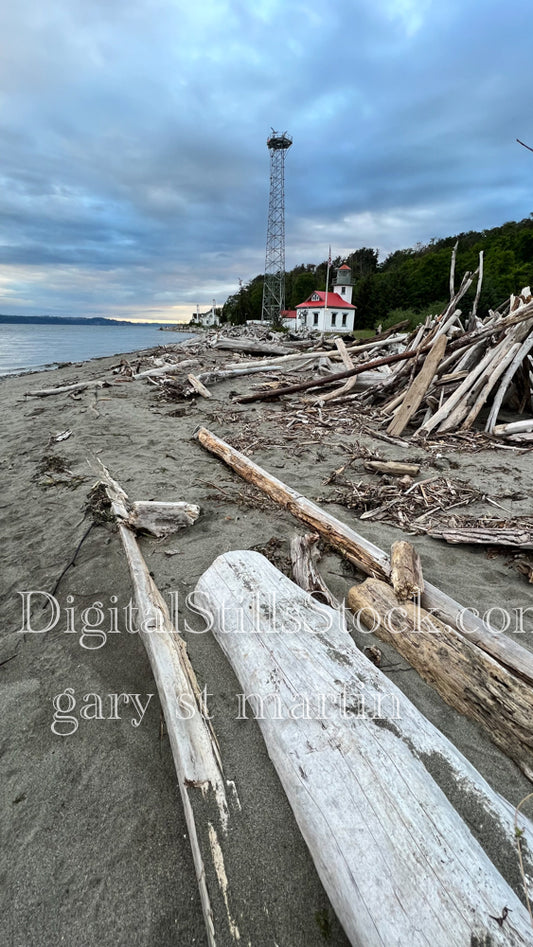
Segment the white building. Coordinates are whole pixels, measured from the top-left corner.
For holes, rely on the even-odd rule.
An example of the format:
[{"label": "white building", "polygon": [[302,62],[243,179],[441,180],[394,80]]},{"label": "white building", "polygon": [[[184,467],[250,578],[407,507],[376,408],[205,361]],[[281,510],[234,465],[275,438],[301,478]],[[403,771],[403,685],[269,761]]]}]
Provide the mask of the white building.
[{"label": "white building", "polygon": [[215,300],[213,300],[213,304],[210,310],[209,310],[204,313],[199,313],[199,308],[197,305],[197,311],[193,316],[191,322],[205,327],[218,326],[220,323],[220,318],[216,311]]},{"label": "white building", "polygon": [[326,291],[315,291],[303,302],[296,306],[296,325],[300,328],[305,327],[323,332],[351,333],[354,327],[355,307],[351,302],[353,287],[350,268],[345,263],[337,271],[336,280],[331,290]]}]

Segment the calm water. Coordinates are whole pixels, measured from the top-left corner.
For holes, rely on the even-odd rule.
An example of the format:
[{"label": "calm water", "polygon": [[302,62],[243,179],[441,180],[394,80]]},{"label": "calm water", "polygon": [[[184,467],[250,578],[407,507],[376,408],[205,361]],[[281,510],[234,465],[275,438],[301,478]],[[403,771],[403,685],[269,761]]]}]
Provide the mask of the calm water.
[{"label": "calm water", "polygon": [[126,353],[159,345],[173,345],[191,337],[192,333],[159,331],[156,326],[130,326],[38,325],[0,324],[0,376],[39,369],[56,367],[60,362],[78,362],[95,357]]}]

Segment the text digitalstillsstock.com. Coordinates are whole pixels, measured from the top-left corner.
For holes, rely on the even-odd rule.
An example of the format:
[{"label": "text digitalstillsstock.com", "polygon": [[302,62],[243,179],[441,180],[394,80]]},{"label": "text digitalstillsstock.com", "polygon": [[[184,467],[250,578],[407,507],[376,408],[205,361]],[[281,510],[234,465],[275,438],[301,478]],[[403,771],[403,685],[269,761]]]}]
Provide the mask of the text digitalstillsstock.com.
[{"label": "text digitalstillsstock.com", "polygon": [[[432,610],[421,610],[420,599],[414,601],[419,616],[414,625],[401,604],[381,615],[369,607],[353,613],[342,608],[337,612],[311,598],[307,609],[293,607],[284,596],[278,601],[273,592],[266,606],[263,598],[228,607],[220,606],[214,615],[201,593],[191,593],[181,600],[178,592],[168,593],[168,615],[156,608],[149,621],[140,621],[139,610],[131,599],[121,607],[117,595],[110,595],[107,605],[99,599],[80,609],[72,595],[68,595],[64,606],[50,593],[40,590],[18,591],[22,607],[20,634],[42,635],[53,630],[76,638],[80,647],[87,651],[100,651],[112,636],[123,634],[168,634],[168,618],[178,633],[206,634],[216,625],[218,634],[326,634],[334,623],[344,622],[346,627],[363,634],[371,634],[382,624],[394,635],[408,629],[427,634],[439,633],[439,627],[431,622]],[[365,696],[362,681],[355,681],[348,694],[345,686],[336,693],[310,693],[295,695],[290,704],[282,704],[279,695],[235,694],[235,719],[244,720],[251,714],[256,719],[325,719],[355,717],[399,719],[399,706],[396,698],[388,694],[388,706],[383,707],[380,695]],[[139,728],[154,694],[120,693],[99,694],[92,692],[77,697],[74,688],[67,687],[53,698],[52,732],[58,736],[72,736],[78,729],[81,721],[120,721],[128,717],[133,727]],[[456,616],[457,625],[468,636],[468,613],[482,618],[492,633],[526,634],[526,623],[533,614],[533,607],[505,609],[496,607],[487,610],[481,617],[476,610],[462,609]],[[198,713],[209,720],[208,695],[205,689],[199,701],[190,693],[177,694],[176,715],[186,721]]]}]

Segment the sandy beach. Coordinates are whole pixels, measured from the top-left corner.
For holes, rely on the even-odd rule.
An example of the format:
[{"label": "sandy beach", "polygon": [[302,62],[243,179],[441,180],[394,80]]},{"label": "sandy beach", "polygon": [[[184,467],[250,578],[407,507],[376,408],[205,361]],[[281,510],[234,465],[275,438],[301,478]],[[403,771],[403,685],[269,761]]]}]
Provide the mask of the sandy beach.
[{"label": "sandy beach", "polygon": [[[133,500],[184,500],[201,506],[196,524],[165,539],[141,538],[142,553],[165,599],[181,603],[217,555],[232,549],[259,549],[283,566],[288,556],[288,540],[304,526],[241,480],[191,437],[198,424],[205,426],[385,550],[405,533],[395,524],[367,520],[342,504],[332,473],[351,460],[346,476],[363,484],[379,478],[364,469],[365,450],[382,458],[420,463],[420,477],[441,476],[461,481],[495,499],[507,512],[501,516],[532,515],[532,452],[452,439],[401,448],[372,436],[370,416],[358,415],[354,404],[305,411],[294,401],[240,405],[231,400],[260,382],[254,375],[213,384],[211,399],[168,400],[148,381],[119,381],[107,387],[43,398],[27,397],[28,391],[96,379],[111,381],[119,358],[113,356],[44,373],[1,379],[3,592],[0,650],[4,840],[1,850],[4,929],[9,947],[148,945],[163,947],[207,944],[191,854],[173,762],[152,674],[139,636],[129,633],[127,607],[133,592],[115,524],[92,519],[87,500],[96,478],[88,463],[100,460]],[[227,778],[236,784],[246,820],[240,851],[243,885],[257,917],[257,943],[276,943],[283,947],[344,947],[348,942],[327,898],[254,720],[237,720],[239,683],[211,635],[194,633],[194,615],[182,630],[200,686],[204,687]],[[510,635],[518,608],[524,610],[519,643],[533,650],[533,587],[514,566],[511,553],[443,543],[423,534],[415,537],[426,579],[480,614],[505,607],[511,616]],[[380,645],[385,672],[513,806],[533,788],[517,766],[492,744],[482,729],[449,707],[394,650],[371,636],[354,634],[358,646]],[[326,551],[319,566],[327,584],[340,599],[361,576],[337,554]],[[483,846],[520,897],[520,879],[513,853],[499,852],[497,840],[479,830]],[[54,699],[68,690],[74,701],[71,724],[54,731]],[[80,714],[87,693],[100,696],[104,719]],[[482,498],[464,510],[469,515],[499,512]],[[37,633],[22,633],[28,606]],[[106,615],[98,631],[90,628],[100,608]],[[138,695],[140,703],[116,700],[121,694]],[[216,356],[220,364],[236,360],[221,351]],[[64,441],[52,439],[65,430],[72,432]]]}]

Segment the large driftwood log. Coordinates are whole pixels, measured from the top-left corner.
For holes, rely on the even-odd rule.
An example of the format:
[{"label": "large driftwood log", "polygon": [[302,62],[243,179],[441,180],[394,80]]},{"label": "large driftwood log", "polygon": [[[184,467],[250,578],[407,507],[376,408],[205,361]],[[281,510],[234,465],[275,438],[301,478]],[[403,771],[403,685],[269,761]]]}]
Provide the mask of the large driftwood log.
[{"label": "large driftwood log", "polygon": [[400,603],[392,588],[379,580],[367,579],[363,584],[350,588],[347,600],[348,605],[357,615],[359,620],[381,639],[391,643],[452,707],[482,724],[495,744],[517,763],[529,779],[533,781],[533,691],[530,685],[517,678],[500,664],[449,626],[441,622],[416,603],[408,602]]},{"label": "large driftwood log", "polygon": [[[217,456],[247,481],[252,483],[295,516],[312,526],[329,543],[366,575],[388,579],[390,572],[390,560],[383,551],[337,518],[332,516],[260,467],[205,428],[199,427],[193,434],[205,448]],[[464,607],[444,592],[426,581],[421,604],[446,623],[450,624],[493,657],[529,683],[533,685],[533,653],[519,645],[514,639],[494,632],[480,616]]]},{"label": "large driftwood log", "polygon": [[[478,773],[353,644],[340,613],[319,605],[256,552],[232,552],[218,558],[200,579],[194,596],[213,619],[212,631],[236,673],[241,689],[241,716],[255,716],[276,769],[331,902],[354,947],[450,947],[478,945],[517,947],[532,942],[528,912],[490,859],[500,860],[501,849],[514,852],[513,810],[489,788]],[[498,838],[489,857],[477,839]],[[495,920],[506,905],[509,914],[503,927]],[[456,806],[468,817],[468,825],[444,793],[451,791]],[[449,780],[438,785],[439,770],[447,769]]]}]

